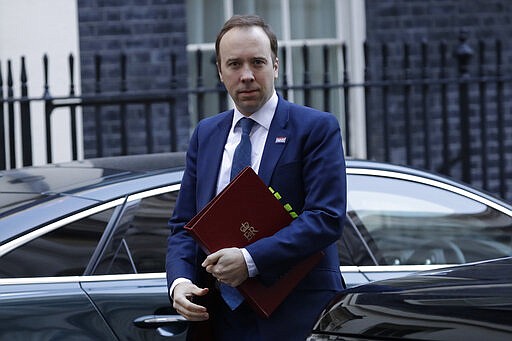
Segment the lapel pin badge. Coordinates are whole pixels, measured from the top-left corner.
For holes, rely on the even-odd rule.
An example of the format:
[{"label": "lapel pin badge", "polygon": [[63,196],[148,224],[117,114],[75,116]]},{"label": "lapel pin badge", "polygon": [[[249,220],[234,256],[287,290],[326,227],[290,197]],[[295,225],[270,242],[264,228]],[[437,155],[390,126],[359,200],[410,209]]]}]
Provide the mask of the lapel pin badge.
[{"label": "lapel pin badge", "polygon": [[286,143],[286,139],[288,138],[284,137],[276,137],[275,142],[277,144],[282,144]]}]

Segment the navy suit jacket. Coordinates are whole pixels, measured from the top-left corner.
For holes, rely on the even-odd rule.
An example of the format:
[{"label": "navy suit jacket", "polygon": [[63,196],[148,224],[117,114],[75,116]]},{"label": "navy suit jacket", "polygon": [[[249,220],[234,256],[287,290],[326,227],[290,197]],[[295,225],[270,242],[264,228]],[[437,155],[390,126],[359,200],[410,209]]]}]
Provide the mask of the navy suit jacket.
[{"label": "navy suit jacket", "polygon": [[[299,285],[295,291],[338,291],[342,289],[342,281],[339,269],[339,258],[335,243],[341,236],[346,207],[346,186],[345,163],[338,120],[331,114],[291,103],[279,97],[277,108],[269,130],[258,174],[265,183],[280,193],[286,203],[290,204],[299,217],[272,237],[261,239],[246,247],[258,268],[262,282],[271,283],[296,262],[320,250],[325,251],[325,257]],[[176,207],[169,223],[171,230],[168,246],[167,263],[167,276],[169,285],[177,278],[185,276],[201,287],[206,274],[200,265],[205,256],[183,226],[216,195],[216,185],[224,148],[232,121],[233,109],[200,121],[190,141],[186,166]]]}]

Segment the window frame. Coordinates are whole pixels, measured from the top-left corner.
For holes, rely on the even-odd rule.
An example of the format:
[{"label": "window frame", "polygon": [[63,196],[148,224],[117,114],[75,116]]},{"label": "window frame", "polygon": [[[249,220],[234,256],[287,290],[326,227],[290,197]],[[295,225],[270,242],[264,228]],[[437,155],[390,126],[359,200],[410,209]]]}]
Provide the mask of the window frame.
[{"label": "window frame", "polygon": [[[292,2],[288,0],[280,0],[282,34],[278,37],[280,50],[286,50],[287,62],[284,68],[280,67],[280,75],[286,76],[288,85],[295,84],[294,76],[296,69],[300,71],[304,65],[294,65],[293,60],[297,59],[302,60],[301,51],[297,48],[303,46],[316,47],[325,45],[335,49],[336,56],[332,61],[329,70],[338,70],[336,74],[331,75],[331,82],[336,83],[342,82],[343,62],[342,43],[348,46],[347,67],[352,83],[361,83],[364,78],[364,58],[363,43],[366,38],[365,7],[364,2],[357,0],[334,0],[335,14],[335,38],[292,38],[291,27],[291,10]],[[351,126],[343,129],[360,133],[350,135],[351,155],[364,158],[366,154],[366,145],[364,91],[355,87],[349,94],[351,106]],[[204,42],[188,43],[186,47],[190,66],[198,66],[195,54],[199,51],[204,55],[215,54],[215,42]],[[345,124],[344,119],[343,90],[339,89],[339,96],[332,96],[330,105],[335,107],[331,111],[338,119],[343,128]],[[199,85],[208,88],[216,88],[218,82],[202,75],[200,79],[192,79],[195,74],[195,67],[189,69],[189,84],[195,84],[197,80]],[[199,112],[195,106],[194,95],[190,94],[189,99],[192,126],[196,125],[203,115],[215,114],[215,112]],[[230,18],[234,13],[233,0],[222,0],[224,21]],[[192,7],[197,10],[193,12],[204,13],[204,0],[188,0],[187,7]],[[301,90],[289,89],[287,100],[294,101],[301,97]],[[208,103],[207,107],[214,107],[215,98],[207,98]],[[234,102],[228,97],[228,108],[234,108]],[[313,103],[318,96],[319,101],[322,94],[314,94]],[[203,60],[203,65],[197,67],[204,68],[208,63]],[[187,22],[192,21],[189,16]],[[297,84],[303,82],[298,79]]]},{"label": "window frame", "polygon": [[[91,258],[90,266],[84,274],[92,276],[108,276],[114,274],[95,274],[96,270],[99,263],[103,260],[107,245],[111,243],[112,239],[119,231],[120,225],[123,221],[124,215],[129,211],[136,211],[140,203],[147,198],[173,192],[179,192],[182,183],[177,183],[139,192],[128,196],[125,203],[121,209],[120,213],[116,218],[115,216],[116,221],[108,231],[106,231],[104,236],[98,245],[97,253]],[[148,274],[145,272],[134,272],[136,273],[118,274],[119,275],[133,275]],[[121,233],[123,237],[129,230],[128,228]],[[134,260],[130,252],[129,256],[132,261]],[[169,218],[172,213],[173,212],[169,212]],[[131,251],[128,248],[127,252]]]}]

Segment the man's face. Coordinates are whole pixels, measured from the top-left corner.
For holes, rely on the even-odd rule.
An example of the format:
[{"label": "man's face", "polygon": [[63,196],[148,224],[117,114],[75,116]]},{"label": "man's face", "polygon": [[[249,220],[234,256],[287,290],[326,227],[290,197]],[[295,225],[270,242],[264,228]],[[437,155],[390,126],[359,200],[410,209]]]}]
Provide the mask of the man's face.
[{"label": "man's face", "polygon": [[274,90],[274,80],[278,74],[278,60],[273,61],[269,39],[261,27],[254,26],[252,27],[234,28],[225,33],[220,42],[219,47],[219,60],[218,69],[220,78],[233,100],[239,111],[246,116],[248,116],[260,109],[272,95]]}]

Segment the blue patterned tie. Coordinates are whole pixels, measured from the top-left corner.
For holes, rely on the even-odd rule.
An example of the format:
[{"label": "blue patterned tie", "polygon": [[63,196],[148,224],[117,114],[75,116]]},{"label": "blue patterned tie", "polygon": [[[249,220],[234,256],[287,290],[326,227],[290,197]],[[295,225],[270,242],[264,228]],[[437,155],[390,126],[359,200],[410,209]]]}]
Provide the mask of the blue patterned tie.
[{"label": "blue patterned tie", "polygon": [[[235,177],[247,166],[251,166],[251,148],[250,133],[255,122],[251,119],[243,117],[240,121],[242,129],[242,134],[240,142],[236,148],[234,154],[231,171],[231,180]],[[219,287],[222,297],[228,306],[233,310],[237,308],[242,303],[244,299],[237,289],[220,282]]]},{"label": "blue patterned tie", "polygon": [[250,138],[250,133],[255,122],[254,120],[245,117],[240,120],[240,124],[242,129],[242,133],[240,142],[236,148],[234,153],[231,170],[230,177],[231,181],[235,177],[247,166],[251,166],[251,150],[252,150]]}]

